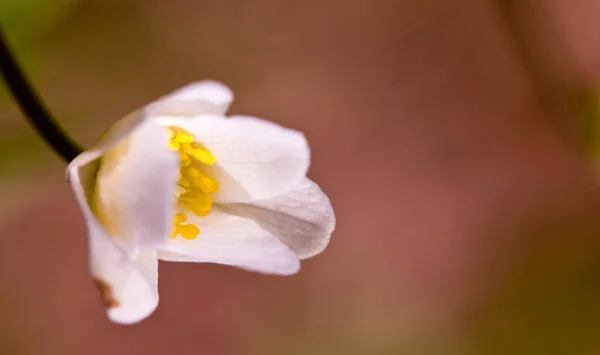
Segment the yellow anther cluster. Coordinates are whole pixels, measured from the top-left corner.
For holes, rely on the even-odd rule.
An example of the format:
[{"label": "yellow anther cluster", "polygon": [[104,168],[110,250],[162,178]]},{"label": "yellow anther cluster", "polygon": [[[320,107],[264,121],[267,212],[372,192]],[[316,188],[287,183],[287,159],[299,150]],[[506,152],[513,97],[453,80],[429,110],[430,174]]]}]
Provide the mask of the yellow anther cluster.
[{"label": "yellow anther cluster", "polygon": [[[169,127],[169,149],[179,152],[180,158],[180,176],[176,191],[176,195],[178,199],[178,206],[187,210],[198,216],[205,216],[211,211],[213,200],[210,194],[217,192],[219,187],[216,180],[207,176],[202,169],[203,165],[212,165],[217,161],[210,151],[204,148],[194,141],[194,136],[182,129],[177,127]],[[197,226],[190,224],[183,224],[187,219],[186,215],[182,213],[177,213],[174,217],[174,227],[173,238],[179,235],[186,239],[194,239],[200,232]]]},{"label": "yellow anther cluster", "polygon": [[182,224],[187,221],[187,216],[183,213],[177,213],[174,217],[174,227],[173,232],[171,237],[174,238],[178,235],[181,235],[184,239],[191,240],[195,239],[199,235],[200,231],[196,225],[190,224]]}]

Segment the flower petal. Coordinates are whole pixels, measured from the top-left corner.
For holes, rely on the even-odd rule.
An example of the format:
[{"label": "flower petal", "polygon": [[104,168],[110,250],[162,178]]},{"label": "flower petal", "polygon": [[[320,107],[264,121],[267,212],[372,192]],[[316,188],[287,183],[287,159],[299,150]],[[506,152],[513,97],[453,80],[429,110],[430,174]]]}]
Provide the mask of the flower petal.
[{"label": "flower petal", "polygon": [[89,237],[90,271],[101,291],[103,300],[108,309],[108,317],[115,322],[127,324],[137,322],[145,318],[153,312],[158,303],[157,276],[157,261],[155,252],[136,253],[128,251],[108,234],[96,218],[89,207],[89,202],[93,192],[98,164],[92,163],[84,166],[69,169],[68,173],[71,179],[72,187],[85,219]]},{"label": "flower petal", "polygon": [[318,185],[309,179],[305,179],[303,183],[295,189],[285,194],[271,199],[258,201],[247,204],[232,204],[227,207],[231,213],[257,221],[261,227],[273,234],[297,254],[300,259],[312,257],[322,252],[328,244],[336,222],[334,212],[328,198]]},{"label": "flower petal", "polygon": [[162,127],[149,121],[135,130],[121,148],[106,153],[97,176],[96,195],[99,211],[103,211],[106,219],[101,220],[114,228],[113,236],[120,238],[126,243],[132,246],[153,248],[164,243],[171,233],[175,189],[179,173],[178,156],[167,149],[168,141],[167,131]]},{"label": "flower petal", "polygon": [[99,140],[96,144],[82,153],[70,162],[66,170],[67,172],[65,179],[69,181],[69,176],[68,172],[73,168],[79,167],[89,163],[99,158],[118,144],[144,123],[145,117],[143,111],[138,110],[128,115],[111,126]]},{"label": "flower petal", "polygon": [[286,193],[302,182],[306,175],[310,161],[310,152],[307,141],[301,132],[285,128],[274,123],[253,117],[234,116],[228,119],[218,116],[204,116],[183,122],[177,122],[165,117],[159,121],[163,124],[177,124],[194,135],[196,140],[210,150],[216,160],[215,165],[203,167],[208,176],[215,178],[219,184],[219,191],[213,195],[215,202],[220,203],[245,202],[266,199]]},{"label": "flower petal", "polygon": [[139,126],[129,137],[115,148],[104,155],[97,177],[96,188],[92,205],[98,217],[110,234],[133,248],[153,249],[167,241],[171,233],[175,199],[174,193],[179,175],[179,158],[176,153],[168,150],[168,139],[167,130],[151,121],[146,121],[143,125]]},{"label": "flower petal", "polygon": [[112,285],[110,296],[114,297],[114,307],[110,307],[111,303],[106,304],[108,294],[104,294],[105,304],[109,306],[107,312],[110,319],[114,322],[122,324],[130,324],[138,322],[146,318],[153,313],[157,306],[159,301],[157,282],[158,282],[158,260],[155,252],[143,252],[132,258],[114,257],[119,254],[112,253],[110,249],[106,249],[98,244],[96,247],[92,247],[92,272],[98,285],[100,281],[107,285]]},{"label": "flower petal", "polygon": [[168,261],[189,262],[208,262],[236,266],[249,270],[272,274],[288,275],[296,273],[300,267],[300,262],[294,253],[267,230],[263,228],[253,220],[232,214],[215,206],[208,216],[202,217],[188,215],[188,223],[196,224],[200,229],[200,234],[195,240],[188,240],[178,237],[169,241],[166,246],[158,250],[159,259]]},{"label": "flower petal", "polygon": [[233,93],[227,86],[222,83],[215,81],[206,80],[189,84],[161,98],[149,105],[146,112],[153,116],[181,116],[188,117],[200,115],[221,115],[225,113],[233,100]]}]

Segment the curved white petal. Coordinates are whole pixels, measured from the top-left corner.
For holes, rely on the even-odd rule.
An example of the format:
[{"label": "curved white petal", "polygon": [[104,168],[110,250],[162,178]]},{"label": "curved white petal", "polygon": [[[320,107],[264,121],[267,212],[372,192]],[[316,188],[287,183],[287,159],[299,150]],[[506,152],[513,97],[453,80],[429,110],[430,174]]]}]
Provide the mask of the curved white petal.
[{"label": "curved white petal", "polygon": [[151,121],[147,121],[130,134],[128,138],[120,143],[103,157],[96,179],[96,188],[93,200],[93,208],[100,220],[111,235],[133,248],[152,249],[164,243],[171,234],[175,200],[174,193],[179,175],[179,158],[177,154],[168,150],[168,139],[167,130]]},{"label": "curved white petal", "polygon": [[157,307],[159,300],[157,284],[158,276],[158,260],[155,252],[146,252],[138,254],[135,258],[114,258],[110,260],[106,255],[108,251],[97,246],[93,255],[98,255],[93,271],[94,275],[104,275],[102,279],[96,276],[97,285],[100,280],[112,286],[112,296],[117,302],[115,307],[109,307],[107,311],[108,317],[114,322],[122,324],[130,324],[138,322],[148,317]]},{"label": "curved white petal", "polygon": [[228,119],[220,116],[201,116],[181,123],[166,117],[159,121],[163,124],[177,124],[194,135],[196,140],[211,151],[216,160],[214,165],[203,168],[208,175],[216,179],[219,184],[219,191],[213,195],[215,202],[220,203],[247,202],[270,198],[288,192],[301,183],[305,177],[310,163],[310,152],[307,141],[301,132],[285,128],[274,123],[253,117],[234,116]]},{"label": "curved white petal", "polygon": [[139,110],[128,115],[111,126],[99,140],[90,148],[83,152],[68,164],[67,170],[66,179],[68,182],[70,177],[68,173],[71,169],[87,164],[99,158],[107,152],[112,149],[144,123],[145,117],[143,111]]},{"label": "curved white petal", "polygon": [[147,113],[153,116],[179,116],[188,117],[200,115],[221,115],[225,113],[233,100],[233,92],[225,84],[215,81],[206,80],[189,84],[157,100],[147,107]]},{"label": "curved white petal", "polygon": [[329,199],[316,183],[307,178],[302,184],[292,191],[280,196],[271,199],[258,201],[246,204],[232,204],[227,207],[231,213],[254,220],[263,228],[279,238],[286,245],[295,252],[300,259],[312,257],[322,252],[328,244],[332,233],[335,228],[335,216]]},{"label": "curved white petal", "polygon": [[116,322],[126,324],[138,322],[152,313],[158,304],[157,275],[157,260],[154,252],[141,253],[137,254],[127,250],[110,237],[96,218],[89,207],[89,201],[93,192],[95,181],[94,177],[98,169],[97,163],[93,162],[84,166],[69,169],[68,173],[71,179],[71,184],[77,200],[84,216],[88,232],[89,244],[89,261],[90,271],[100,289],[110,319]]},{"label": "curved white petal", "polygon": [[249,270],[272,274],[287,275],[296,273],[300,267],[300,263],[295,253],[268,231],[251,219],[231,214],[217,207],[214,207],[207,217],[197,217],[188,215],[188,222],[196,224],[200,229],[200,234],[195,240],[185,240],[179,236],[169,241],[166,246],[158,250],[159,259],[168,261],[191,262],[208,262],[236,266]]}]

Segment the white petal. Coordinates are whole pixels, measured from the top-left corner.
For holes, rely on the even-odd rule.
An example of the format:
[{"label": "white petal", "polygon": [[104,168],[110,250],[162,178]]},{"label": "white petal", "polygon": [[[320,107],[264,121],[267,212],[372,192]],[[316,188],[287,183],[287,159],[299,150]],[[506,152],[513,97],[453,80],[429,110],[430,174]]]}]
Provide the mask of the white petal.
[{"label": "white petal", "polygon": [[189,84],[159,99],[147,107],[147,113],[153,116],[180,116],[187,117],[201,115],[221,115],[225,113],[233,100],[233,93],[227,86],[219,82],[206,80]]},{"label": "white petal", "polygon": [[104,156],[98,173],[94,201],[95,212],[109,232],[131,248],[153,249],[162,244],[169,238],[172,228],[172,219],[175,201],[174,193],[179,175],[179,158],[177,154],[168,150],[168,141],[167,130],[151,121],[147,121],[128,136],[128,138]]},{"label": "white petal", "polygon": [[69,181],[69,176],[68,172],[73,168],[76,168],[84,165],[97,159],[113,148],[143,124],[145,119],[143,112],[138,110],[128,115],[111,126],[99,140],[96,144],[82,153],[68,164],[66,180]]},{"label": "white petal", "polygon": [[[214,165],[203,168],[208,175],[216,179],[219,184],[219,191],[213,195],[216,203],[247,202],[270,198],[289,191],[302,182],[306,175],[310,161],[310,152],[307,141],[301,132],[285,128],[274,123],[253,117],[234,116],[228,119],[217,116],[202,116],[178,124],[183,128],[193,134],[198,141],[211,151],[216,160]],[[161,124],[170,124],[175,122],[164,117]]]},{"label": "white petal", "polygon": [[139,254],[134,258],[108,258],[106,254],[109,250],[98,246],[93,249],[92,259],[96,255],[97,261],[92,266],[94,275],[104,275],[102,279],[96,276],[96,281],[101,280],[112,286],[113,296],[118,303],[118,307],[109,307],[107,311],[109,318],[114,322],[124,324],[130,324],[138,322],[149,316],[157,307],[159,300],[157,284],[158,278],[158,261],[155,252],[144,252]]},{"label": "white petal", "polygon": [[188,216],[188,222],[196,224],[200,229],[200,234],[195,240],[185,240],[179,236],[175,239],[170,240],[167,245],[158,251],[159,259],[169,261],[192,262],[208,262],[236,266],[249,270],[272,274],[288,275],[296,273],[300,267],[300,262],[294,253],[267,230],[263,228],[253,220],[230,214],[214,206],[209,215],[205,217]]},{"label": "white petal", "polygon": [[263,228],[279,238],[285,244],[296,253],[300,259],[309,258],[322,252],[328,244],[336,222],[334,213],[330,201],[317,184],[306,178],[303,183],[292,191],[280,196],[267,200],[258,201],[247,204],[232,204],[227,208],[230,212],[240,216],[255,219]]},{"label": "white petal", "polygon": [[94,189],[94,177],[97,171],[97,163],[92,163],[81,167],[69,169],[72,187],[85,219],[89,237],[90,272],[101,289],[103,299],[108,309],[108,315],[110,319],[116,322],[125,324],[137,322],[145,318],[153,312],[158,303],[157,278],[157,260],[154,252],[136,254],[127,250],[110,237],[96,218],[89,207],[89,200]]}]

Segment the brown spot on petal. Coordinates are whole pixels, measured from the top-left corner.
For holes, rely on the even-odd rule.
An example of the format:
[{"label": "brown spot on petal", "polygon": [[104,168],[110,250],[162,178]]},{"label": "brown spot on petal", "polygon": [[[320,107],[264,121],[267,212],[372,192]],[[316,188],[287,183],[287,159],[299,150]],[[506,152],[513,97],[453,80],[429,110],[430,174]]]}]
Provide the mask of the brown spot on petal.
[{"label": "brown spot on petal", "polygon": [[101,293],[102,301],[106,308],[114,308],[119,307],[119,302],[114,298],[111,287],[104,281],[100,279],[94,279],[95,284],[97,288]]}]

